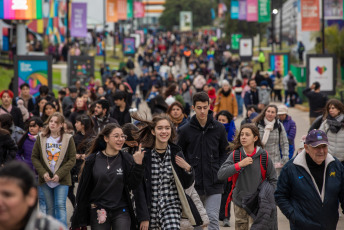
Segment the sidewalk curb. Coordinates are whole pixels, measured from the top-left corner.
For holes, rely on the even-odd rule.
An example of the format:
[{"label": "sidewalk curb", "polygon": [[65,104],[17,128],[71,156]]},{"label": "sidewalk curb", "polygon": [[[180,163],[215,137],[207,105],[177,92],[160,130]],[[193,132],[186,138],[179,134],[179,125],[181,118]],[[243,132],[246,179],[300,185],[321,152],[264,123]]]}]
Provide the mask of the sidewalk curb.
[{"label": "sidewalk curb", "polygon": [[309,112],[309,107],[298,104],[297,103],[294,107],[297,109],[298,109],[305,112]]}]

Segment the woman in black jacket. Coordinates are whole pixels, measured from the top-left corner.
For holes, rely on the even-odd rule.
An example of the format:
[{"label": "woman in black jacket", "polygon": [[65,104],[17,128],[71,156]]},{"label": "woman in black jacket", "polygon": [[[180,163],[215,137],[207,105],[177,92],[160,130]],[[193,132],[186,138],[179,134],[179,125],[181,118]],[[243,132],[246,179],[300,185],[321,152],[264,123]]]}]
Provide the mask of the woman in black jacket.
[{"label": "woman in black jacket", "polygon": [[8,131],[2,128],[0,128],[0,167],[12,160],[15,159],[17,150],[18,149],[16,144]]},{"label": "woman in black jacket", "polygon": [[[145,192],[145,197],[137,196],[136,200],[140,204],[144,203],[142,207],[138,206],[138,210],[145,209],[146,217],[150,221],[143,221],[139,229],[180,229],[180,223],[182,212],[186,214],[192,225],[200,225],[202,221],[197,220],[194,214],[186,211],[191,209],[186,197],[184,190],[190,187],[194,181],[194,173],[191,166],[185,160],[181,148],[173,143],[173,140],[176,136],[176,131],[170,118],[165,114],[157,115],[153,117],[152,121],[143,120],[137,113],[132,118],[141,122],[144,126],[137,134],[136,139],[140,142],[144,143],[145,153],[144,163],[145,168],[143,188]],[[143,203],[140,199],[144,199]]]},{"label": "woman in black jacket", "polygon": [[76,228],[91,225],[91,229],[98,229],[129,230],[136,225],[136,221],[130,197],[129,190],[134,189],[139,185],[142,180],[144,169],[142,165],[142,161],[144,154],[140,149],[132,156],[121,151],[123,145],[126,139],[121,128],[116,124],[107,124],[104,128],[93,141],[89,151],[89,155],[86,160],[81,177],[77,193],[75,210],[72,219],[72,228]]}]

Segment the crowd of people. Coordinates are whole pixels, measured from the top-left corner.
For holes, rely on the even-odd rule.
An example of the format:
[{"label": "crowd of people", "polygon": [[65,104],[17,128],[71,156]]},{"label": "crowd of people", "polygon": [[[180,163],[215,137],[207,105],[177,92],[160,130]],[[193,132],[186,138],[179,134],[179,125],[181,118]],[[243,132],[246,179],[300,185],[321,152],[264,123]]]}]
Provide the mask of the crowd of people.
[{"label": "crowd of people", "polygon": [[[296,124],[288,112],[288,108],[298,103],[295,79],[290,71],[283,79],[279,72],[270,73],[258,71],[254,74],[251,64],[241,63],[239,58],[226,51],[225,43],[210,35],[198,35],[166,33],[148,37],[147,42],[137,56],[137,61],[129,59],[125,66],[116,71],[102,68],[102,80],[92,78],[86,85],[81,85],[80,81],[59,91],[57,97],[44,84],[40,87],[38,97],[30,95],[30,87],[27,83],[21,84],[18,97],[10,89],[0,92],[0,211],[0,229],[31,229],[35,226],[49,226],[43,229],[63,229],[67,227],[67,197],[73,206],[70,229],[77,229],[133,229],[219,229],[221,220],[227,228],[231,217],[231,202],[234,207],[235,229],[277,229],[277,206],[289,220],[291,229],[337,229],[339,202],[344,208],[344,160],[342,140],[344,136],[344,104],[336,99],[329,99],[321,93],[318,81],[302,92],[309,98],[311,127],[298,146],[295,142]],[[152,117],[140,111],[146,103],[150,110]],[[283,87],[285,95],[284,103],[271,104],[272,100],[281,103]],[[237,128],[235,122],[240,117],[244,119]],[[40,213],[54,217],[58,222]]]}]

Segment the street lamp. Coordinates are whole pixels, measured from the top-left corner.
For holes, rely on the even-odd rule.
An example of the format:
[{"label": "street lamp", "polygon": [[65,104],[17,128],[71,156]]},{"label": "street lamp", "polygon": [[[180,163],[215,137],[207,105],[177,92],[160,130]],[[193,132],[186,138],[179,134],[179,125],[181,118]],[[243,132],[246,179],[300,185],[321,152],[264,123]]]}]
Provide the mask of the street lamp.
[{"label": "street lamp", "polygon": [[278,9],[273,9],[272,13],[275,15],[278,14],[279,10],[278,12]]}]

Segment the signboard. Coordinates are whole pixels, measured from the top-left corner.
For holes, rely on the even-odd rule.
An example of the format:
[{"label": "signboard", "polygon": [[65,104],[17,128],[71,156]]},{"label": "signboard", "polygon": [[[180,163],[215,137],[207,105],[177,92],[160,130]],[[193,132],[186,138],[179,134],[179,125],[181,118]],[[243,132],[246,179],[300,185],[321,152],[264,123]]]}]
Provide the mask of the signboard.
[{"label": "signboard", "polygon": [[324,0],[324,5],[325,19],[328,20],[333,20],[343,19],[343,0],[337,1],[339,0],[326,0],[325,2]]},{"label": "signboard", "polygon": [[239,43],[239,55],[241,60],[244,61],[251,61],[253,56],[253,39],[251,38],[240,38]]},{"label": "signboard", "polygon": [[319,6],[319,0],[301,0],[301,30],[304,31],[319,31],[320,29],[320,25]]},{"label": "signboard", "polygon": [[258,0],[247,0],[247,9],[246,20],[249,21],[258,21]]},{"label": "signboard", "polygon": [[19,90],[20,85],[24,83],[28,83],[30,87],[30,94],[34,97],[39,96],[39,89],[41,85],[45,85],[49,87],[50,90],[52,90],[52,56],[15,56],[14,61],[14,94],[17,96],[20,92],[20,88]]},{"label": "signboard", "polygon": [[127,0],[127,18],[129,19],[133,18],[133,0]]},{"label": "signboard", "polygon": [[233,0],[232,2],[231,0],[231,12],[230,10],[231,15],[231,19],[238,19],[239,17],[239,2],[237,0]]},{"label": "signboard", "polygon": [[0,8],[0,19],[22,20],[39,19],[43,18],[42,17],[42,0],[2,0],[0,3],[2,5]]},{"label": "signboard", "polygon": [[118,21],[117,8],[117,4],[116,0],[107,0],[106,5],[107,3],[106,12],[106,21],[109,22],[116,22]]},{"label": "signboard", "polygon": [[142,2],[134,2],[134,17],[137,18],[141,18],[145,17],[145,13],[144,6]]},{"label": "signboard", "polygon": [[135,48],[138,49],[140,45],[141,41],[141,36],[142,35],[138,34],[134,33],[136,34],[130,34],[130,38],[131,37],[135,38]]},{"label": "signboard", "polygon": [[70,30],[72,38],[73,37],[87,37],[87,3],[72,3],[72,7],[71,12],[72,10],[71,17],[71,30]]},{"label": "signboard", "polygon": [[180,31],[191,31],[193,27],[192,14],[192,12],[190,11],[181,11],[180,14]]},{"label": "signboard", "polygon": [[242,36],[242,34],[232,34],[231,37],[231,49],[234,51],[238,51],[239,49],[239,43],[240,39]]},{"label": "signboard", "polygon": [[239,0],[239,20],[246,20],[247,10],[247,5],[246,0]]},{"label": "signboard", "polygon": [[136,51],[136,47],[135,46],[136,42],[134,37],[127,37],[123,39],[123,52],[124,56],[135,56]]},{"label": "signboard", "polygon": [[307,86],[310,87],[315,81],[319,82],[321,86],[321,92],[326,93],[324,94],[334,95],[336,92],[335,86],[336,84],[335,80],[337,75],[336,62],[337,61],[335,55],[327,54],[323,55],[311,54],[306,56],[307,62]]},{"label": "signboard", "polygon": [[270,22],[271,20],[271,4],[270,0],[258,0],[258,22]]},{"label": "signboard", "polygon": [[270,69],[274,71],[278,71],[282,76],[286,76],[288,73],[290,62],[289,57],[289,53],[270,53],[269,56],[269,63]]},{"label": "signboard", "polygon": [[69,56],[68,59],[68,85],[75,85],[75,82],[79,80],[81,83],[81,85],[85,85],[87,86],[90,81],[90,77],[95,75],[94,74],[94,57],[88,56]]},{"label": "signboard", "polygon": [[127,0],[117,0],[117,16],[118,20],[126,20],[127,18]]}]

